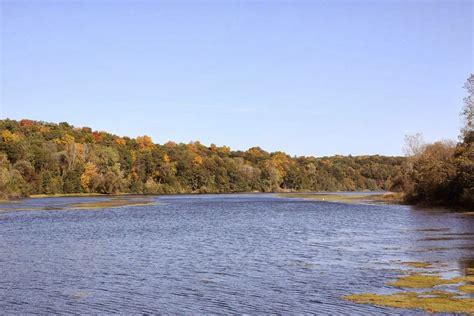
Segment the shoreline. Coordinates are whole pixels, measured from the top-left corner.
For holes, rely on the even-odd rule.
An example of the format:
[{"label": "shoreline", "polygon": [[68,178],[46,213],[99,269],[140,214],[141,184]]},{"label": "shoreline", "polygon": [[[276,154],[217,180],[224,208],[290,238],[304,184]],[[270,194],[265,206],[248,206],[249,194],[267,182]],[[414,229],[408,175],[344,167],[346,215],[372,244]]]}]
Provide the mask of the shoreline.
[{"label": "shoreline", "polygon": [[[389,192],[381,193],[384,191],[352,191],[336,192],[323,191],[319,192],[309,191],[287,191],[283,190],[276,192],[260,192],[256,191],[242,192],[223,192],[209,193],[195,192],[160,194],[145,194],[120,192],[111,194],[101,193],[70,193],[48,194],[35,194],[23,197],[16,197],[8,199],[0,199],[0,204],[4,204],[17,203],[22,200],[27,199],[40,199],[51,198],[74,197],[103,197],[107,198],[126,197],[143,197],[160,196],[203,195],[237,195],[252,194],[256,195],[261,194],[273,194],[280,197],[300,198],[333,202],[351,202],[355,202],[365,200],[369,200],[374,201],[378,198],[381,202],[385,201],[390,202],[388,198],[384,198],[382,197],[393,193]],[[331,197],[326,199],[320,199],[317,197]]]},{"label": "shoreline", "polygon": [[327,195],[342,196],[348,194],[346,193],[355,194],[352,196],[381,196],[388,193],[392,193],[394,192],[374,191],[302,191],[283,190],[279,191],[269,192],[254,191],[232,192],[191,192],[169,193],[130,193],[126,192],[108,193],[68,193],[46,194],[33,194],[28,196],[7,198],[0,199],[0,203],[6,203],[15,202],[24,199],[32,198],[36,199],[49,198],[72,197],[103,197],[126,196],[169,196],[192,195],[228,195],[237,194],[235,195],[244,194],[261,194],[290,195],[295,195],[294,197],[302,195]]},{"label": "shoreline", "polygon": [[278,196],[288,198],[299,198],[307,200],[326,202],[343,203],[351,204],[352,203],[358,203],[369,202],[389,204],[393,204],[410,205],[404,202],[404,195],[401,193],[391,192],[387,192],[381,193],[378,191],[368,191],[366,192],[354,192],[354,194],[347,194],[335,192],[307,193],[279,193]]},{"label": "shoreline", "polygon": [[139,197],[144,198],[148,197],[194,195],[238,195],[251,194],[255,195],[264,194],[272,194],[278,197],[285,198],[293,198],[302,199],[310,201],[316,201],[334,203],[344,203],[348,204],[357,203],[377,203],[393,205],[405,205],[427,210],[441,210],[453,212],[458,212],[464,214],[474,214],[474,210],[469,210],[452,207],[432,205],[419,205],[406,202],[404,198],[404,194],[399,192],[369,191],[355,191],[333,192],[323,191],[319,192],[309,191],[291,191],[269,192],[261,192],[251,191],[249,192],[226,192],[210,193],[194,192],[161,194],[142,194],[121,192],[112,194],[98,193],[72,193],[50,194],[37,194],[26,197],[17,197],[9,199],[0,199],[0,204],[10,204],[19,203],[21,200],[28,199],[60,198],[65,197],[77,197],[81,198],[94,197],[100,197],[114,199],[124,197]]}]

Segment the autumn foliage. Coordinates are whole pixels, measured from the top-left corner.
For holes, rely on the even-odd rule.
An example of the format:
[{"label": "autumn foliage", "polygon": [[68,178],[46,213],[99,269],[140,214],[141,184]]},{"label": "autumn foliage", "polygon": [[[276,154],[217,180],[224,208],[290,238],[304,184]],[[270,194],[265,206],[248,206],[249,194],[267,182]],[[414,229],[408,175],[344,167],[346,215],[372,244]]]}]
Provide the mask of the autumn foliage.
[{"label": "autumn foliage", "polygon": [[164,145],[155,144],[149,136],[140,136],[135,139],[92,130],[88,127],[76,128],[66,123],[57,124],[27,120],[17,121],[5,119],[0,121],[0,196],[4,198],[11,196],[25,196],[33,194],[77,193],[112,193],[123,192],[145,194],[187,193],[196,192],[245,192],[254,191],[263,192],[296,191],[381,190],[390,188],[394,179],[400,174],[404,158],[398,157],[369,156],[351,157],[338,156],[332,157],[292,157],[282,152],[271,153],[257,147],[244,151],[232,151],[228,146],[204,145],[198,142],[183,144],[168,142]]},{"label": "autumn foliage", "polygon": [[415,138],[408,138],[410,150],[404,171],[404,176],[398,182],[405,193],[408,202],[425,205],[436,205],[461,208],[474,211],[474,75],[471,75],[465,85],[468,96],[464,98],[464,107],[462,113],[464,124],[462,129],[459,143],[441,141],[430,144],[425,144]]}]

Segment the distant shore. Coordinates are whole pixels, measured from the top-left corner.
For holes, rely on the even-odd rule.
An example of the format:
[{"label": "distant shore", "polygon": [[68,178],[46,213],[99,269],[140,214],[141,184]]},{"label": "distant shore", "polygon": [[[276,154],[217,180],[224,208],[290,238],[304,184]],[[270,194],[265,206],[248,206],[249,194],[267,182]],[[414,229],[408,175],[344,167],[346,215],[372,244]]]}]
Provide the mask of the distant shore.
[{"label": "distant shore", "polygon": [[388,192],[377,194],[368,194],[360,193],[362,194],[355,193],[347,194],[335,192],[336,193],[279,193],[278,196],[290,198],[299,198],[311,200],[330,202],[350,203],[365,202],[377,202],[391,204],[404,204],[404,197],[403,193],[392,192]]},{"label": "distant shore", "polygon": [[379,191],[366,191],[362,192],[354,191],[349,194],[342,192],[306,192],[292,191],[266,192],[251,191],[247,192],[228,192],[212,193],[192,192],[163,194],[143,194],[120,192],[111,194],[103,193],[69,193],[47,194],[35,194],[23,197],[16,197],[8,199],[0,199],[0,203],[11,203],[22,199],[33,198],[41,199],[42,198],[78,197],[106,197],[129,196],[168,196],[191,195],[199,195],[214,194],[218,195],[231,194],[274,194],[282,197],[299,198],[324,201],[345,202],[370,201],[398,203],[402,203],[403,197],[402,193],[388,192],[378,194]]}]

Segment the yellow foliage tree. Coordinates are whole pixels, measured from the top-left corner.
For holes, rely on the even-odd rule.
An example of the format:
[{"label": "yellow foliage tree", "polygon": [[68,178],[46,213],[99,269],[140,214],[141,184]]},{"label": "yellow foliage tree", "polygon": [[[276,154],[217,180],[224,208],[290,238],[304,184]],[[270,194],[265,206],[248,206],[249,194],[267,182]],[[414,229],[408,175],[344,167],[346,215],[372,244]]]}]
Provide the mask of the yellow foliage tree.
[{"label": "yellow foliage tree", "polygon": [[85,192],[90,192],[90,187],[92,183],[92,179],[98,175],[97,173],[97,169],[96,165],[91,162],[89,162],[85,164],[85,169],[80,178],[81,182],[81,185]]},{"label": "yellow foliage tree", "polygon": [[3,141],[8,142],[14,142],[19,140],[20,138],[20,136],[16,134],[11,132],[8,130],[3,130],[1,133],[1,134]]},{"label": "yellow foliage tree", "polygon": [[115,137],[114,140],[118,145],[122,146],[126,144],[126,142],[124,138],[120,137]]},{"label": "yellow foliage tree", "polygon": [[68,134],[64,135],[61,139],[62,143],[66,145],[73,144],[75,142],[75,138],[71,135]]},{"label": "yellow foliage tree", "polygon": [[203,164],[203,160],[201,156],[196,156],[193,161],[194,164],[197,165],[201,165]]},{"label": "yellow foliage tree", "polygon": [[138,136],[136,140],[141,149],[149,149],[154,145],[152,140],[150,136],[145,135],[143,136]]}]

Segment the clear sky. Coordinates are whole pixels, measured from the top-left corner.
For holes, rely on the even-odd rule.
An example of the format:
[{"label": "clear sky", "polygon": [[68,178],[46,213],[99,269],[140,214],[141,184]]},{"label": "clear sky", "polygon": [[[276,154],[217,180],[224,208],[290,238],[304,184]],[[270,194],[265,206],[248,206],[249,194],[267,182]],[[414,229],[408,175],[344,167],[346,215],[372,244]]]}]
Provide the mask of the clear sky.
[{"label": "clear sky", "polygon": [[7,1],[1,0],[1,78],[0,118],[26,118],[55,122],[65,121],[77,126],[85,126],[126,136],[150,135],[155,142],[198,140],[205,144],[229,145],[234,149],[245,149],[257,145],[269,151],[282,150],[292,155],[373,154],[401,155],[404,135],[422,132],[427,140],[456,139],[461,123],[459,115],[465,93],[461,86],[473,70],[473,1],[315,1],[224,1]]}]

